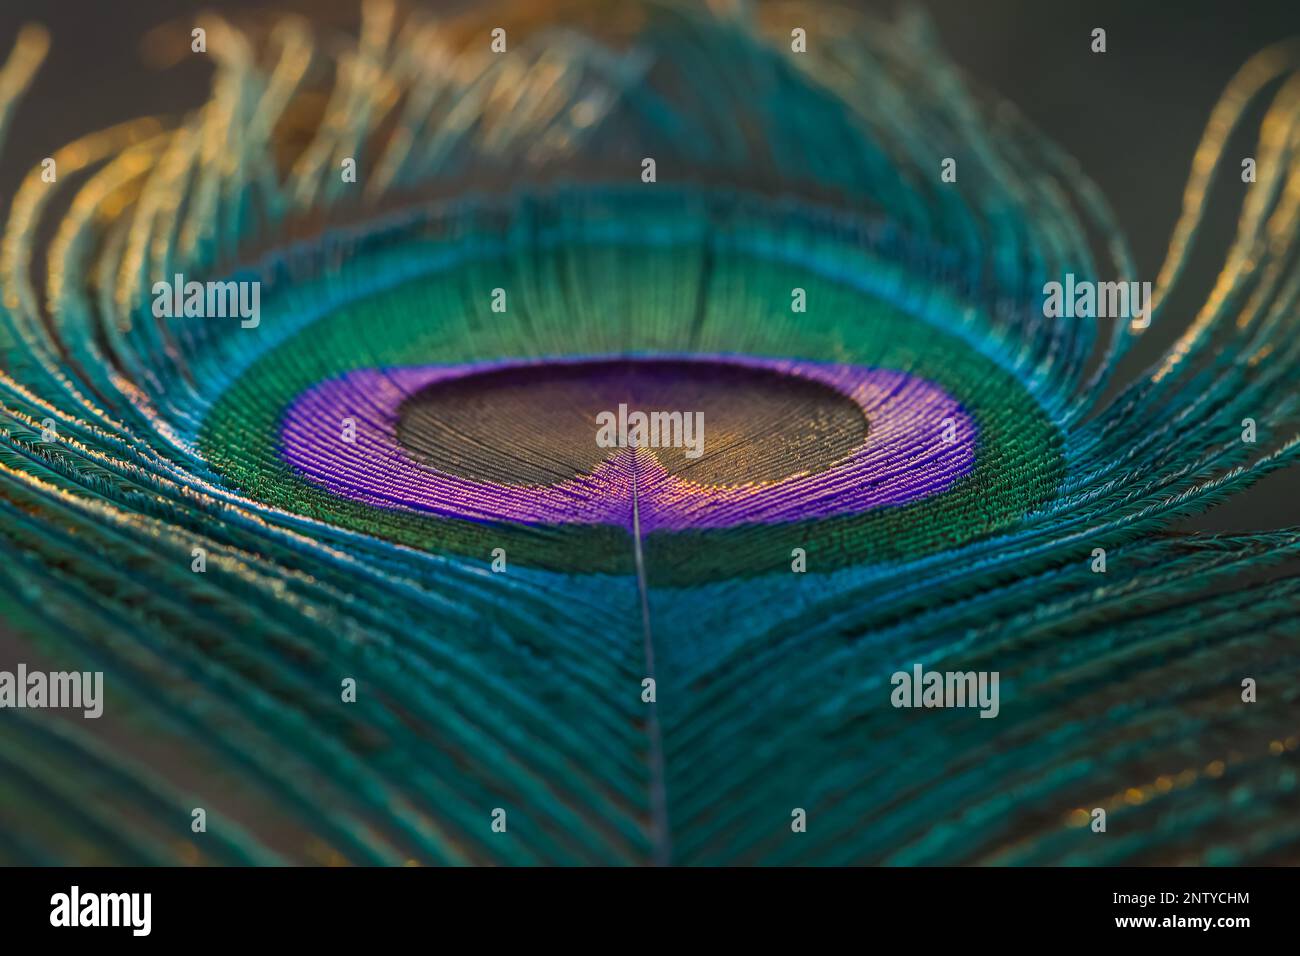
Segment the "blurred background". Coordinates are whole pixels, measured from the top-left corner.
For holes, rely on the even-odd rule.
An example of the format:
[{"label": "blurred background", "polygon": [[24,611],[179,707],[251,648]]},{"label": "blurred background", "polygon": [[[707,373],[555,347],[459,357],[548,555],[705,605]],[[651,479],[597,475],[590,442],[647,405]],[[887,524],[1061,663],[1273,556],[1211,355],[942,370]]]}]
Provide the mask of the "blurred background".
[{"label": "blurred background", "polygon": [[[933,21],[947,51],[977,86],[1013,102],[1032,122],[1075,156],[1107,197],[1131,242],[1142,280],[1155,280],[1178,211],[1191,158],[1209,113],[1231,76],[1253,53],[1280,39],[1300,36],[1300,3],[1295,0],[1180,0],[1176,5],[1132,0],[916,0]],[[30,94],[18,110],[0,165],[0,197],[5,205],[21,177],[41,159],[76,135],[139,115],[184,112],[204,100],[210,76],[204,56],[169,57],[148,35],[160,25],[184,26],[203,9],[257,16],[274,7],[345,27],[357,21],[357,0],[288,0],[279,4],[174,0],[8,0],[0,10],[0,41],[7,49],[21,24],[35,19],[53,32],[52,51]],[[1125,368],[1136,373],[1177,336],[1221,265],[1223,250],[1233,230],[1243,183],[1229,175],[1211,203],[1208,220],[1188,271],[1203,284],[1171,302],[1164,322],[1147,331]],[[1205,530],[1248,530],[1300,524],[1300,500],[1293,472],[1281,472],[1184,527]],[[888,15],[904,6],[894,0],[859,0],[855,5]],[[1107,30],[1107,53],[1091,53],[1091,31],[1098,26]],[[1252,155],[1255,124],[1248,123],[1235,155]],[[429,1],[415,6],[453,12],[467,3]],[[809,23],[810,46],[815,45],[815,23]]]}]

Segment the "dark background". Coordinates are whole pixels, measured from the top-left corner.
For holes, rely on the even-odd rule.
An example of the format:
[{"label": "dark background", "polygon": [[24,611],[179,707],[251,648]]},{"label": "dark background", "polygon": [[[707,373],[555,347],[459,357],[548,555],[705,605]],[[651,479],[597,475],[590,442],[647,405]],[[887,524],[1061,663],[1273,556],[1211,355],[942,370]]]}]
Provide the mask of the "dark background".
[{"label": "dark background", "polygon": [[[1015,103],[1039,127],[1075,156],[1107,197],[1132,244],[1142,280],[1155,280],[1178,209],[1191,160],[1210,110],[1232,75],[1253,53],[1275,41],[1300,35],[1300,0],[920,0],[915,5],[929,12],[949,53],[977,84]],[[42,158],[77,135],[139,115],[184,112],[205,99],[209,72],[201,58],[187,58],[165,70],[147,64],[140,40],[151,27],[208,9],[264,10],[269,4],[183,0],[6,0],[0,10],[0,41],[7,50],[20,24],[35,19],[51,29],[54,45],[32,91],[17,112],[0,164],[0,200],[5,204],[21,177]],[[1187,526],[1210,530],[1261,529],[1300,524],[1300,504],[1294,473],[1280,472]],[[1208,284],[1217,271],[1236,219],[1235,197],[1220,190],[1188,273]],[[1194,295],[1144,335],[1128,368],[1138,371],[1190,322],[1196,302]],[[284,7],[320,19],[345,23],[355,15],[357,2],[288,0]],[[1103,56],[1090,52],[1091,30],[1106,28],[1108,50]],[[862,5],[884,12],[899,9],[899,3],[871,1]],[[1240,144],[1240,156],[1253,155],[1253,130]]]}]

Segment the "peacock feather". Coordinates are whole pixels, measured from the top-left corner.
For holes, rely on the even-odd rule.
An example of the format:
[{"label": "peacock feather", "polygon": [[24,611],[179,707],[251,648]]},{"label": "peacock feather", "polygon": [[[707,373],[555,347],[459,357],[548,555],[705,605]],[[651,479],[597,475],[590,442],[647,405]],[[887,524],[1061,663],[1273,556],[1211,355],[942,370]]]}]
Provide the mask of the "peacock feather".
[{"label": "peacock feather", "polygon": [[[1178,525],[1294,462],[1300,449],[1300,44],[1272,46],[1244,65],[1212,114],[1148,309],[1130,316],[1050,315],[1047,287],[1140,279],[1105,199],[1073,159],[958,73],[916,13],[889,21],[820,3],[509,2],[442,19],[371,2],[355,39],[289,17],[240,25],[208,16],[192,42],[215,66],[210,99],[186,117],[127,121],[68,143],[14,191],[0,255],[0,605],[5,668],[103,674],[103,715],[29,707],[0,709],[0,861],[23,863],[1089,864],[1295,862],[1300,845],[1296,760],[1300,529],[1193,535]],[[1229,137],[1258,121],[1257,179],[1241,192],[1237,234],[1203,303],[1173,309],[1213,186],[1238,175]],[[897,674],[998,674],[995,710],[897,706]],[[699,442],[593,441],[603,414],[664,409]],[[33,82],[48,41],[35,27],[22,33],[0,76],[0,125]],[[1181,329],[1175,345],[1146,371],[1121,377],[1119,364],[1148,325]]]}]

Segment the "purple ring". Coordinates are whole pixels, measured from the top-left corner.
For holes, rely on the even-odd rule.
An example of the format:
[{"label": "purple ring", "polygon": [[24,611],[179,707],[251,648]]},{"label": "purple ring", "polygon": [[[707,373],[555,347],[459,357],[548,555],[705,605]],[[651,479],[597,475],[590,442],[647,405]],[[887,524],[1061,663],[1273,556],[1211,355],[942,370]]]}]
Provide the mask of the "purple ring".
[{"label": "purple ring", "polygon": [[[649,449],[617,449],[591,472],[557,484],[526,487],[472,480],[442,472],[409,456],[395,436],[402,403],[433,384],[508,368],[585,364],[606,359],[512,360],[458,365],[433,365],[358,369],[306,389],[288,408],[281,423],[281,454],[302,476],[333,494],[368,505],[462,519],[552,525],[571,524],[633,526],[633,482],[641,527],[644,532],[784,522],[847,515],[913,502],[943,492],[974,468],[977,428],[958,401],[934,383],[904,372],[853,365],[749,357],[692,355],[671,360],[726,363],[802,377],[831,387],[859,405],[870,426],[865,440],[855,451],[823,471],[756,484],[717,486],[699,484],[670,474]],[[357,424],[354,443],[343,441],[341,422],[351,417]]]}]

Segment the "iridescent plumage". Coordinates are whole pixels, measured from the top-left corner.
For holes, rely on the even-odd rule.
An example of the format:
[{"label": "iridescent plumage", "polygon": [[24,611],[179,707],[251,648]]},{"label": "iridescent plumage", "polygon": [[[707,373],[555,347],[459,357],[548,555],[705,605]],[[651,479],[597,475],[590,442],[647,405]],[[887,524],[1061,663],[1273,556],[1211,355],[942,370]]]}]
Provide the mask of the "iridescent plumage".
[{"label": "iridescent plumage", "polygon": [[[1098,400],[1135,334],[1126,323],[1044,317],[1041,291],[1048,280],[1136,278],[1133,259],[1102,198],[1080,169],[1008,107],[969,90],[916,16],[888,24],[832,6],[590,2],[539,14],[523,3],[438,22],[372,3],[354,43],[286,18],[268,34],[205,21],[215,72],[211,101],[175,124],[147,118],[91,134],[57,153],[57,183],[34,170],[14,197],[4,241],[0,461],[0,602],[26,661],[104,671],[108,706],[98,722],[11,709],[0,717],[0,860],[25,862],[898,863],[1248,862],[1296,858],[1295,694],[1299,529],[1197,537],[1168,527],[1296,461],[1300,364],[1300,46],[1280,44],[1247,63],[1212,116],[1153,297],[1151,322],[1187,325],[1174,350],[1103,406]],[[715,408],[720,427],[696,470],[641,450],[592,466],[593,447],[563,455],[580,397],[623,390]],[[1260,96],[1271,97],[1236,238],[1211,296],[1191,319],[1168,311],[1229,135]],[[1002,674],[1000,715],[892,708],[889,675],[915,666]],[[261,320],[155,317],[153,284],[174,277],[261,282]],[[401,425],[413,404],[448,380],[470,380],[461,445],[443,413]],[[31,81],[46,40],[24,34],[0,79],[1,120]],[[769,371],[772,385],[735,383],[734,405],[708,381],[738,367]],[[861,443],[829,460],[800,438],[819,428]],[[509,401],[482,375],[528,369]],[[808,54],[791,52],[791,28],[816,23]],[[862,421],[843,425],[834,395],[862,410]],[[527,412],[531,441],[510,440],[509,424]],[[1097,806],[1112,817],[1104,836],[1087,826]],[[191,808],[208,810],[207,833],[189,831]],[[939,177],[943,157],[958,158],[957,183]],[[791,832],[792,809],[807,810],[808,832]],[[507,833],[491,830],[493,808],[508,811]],[[1244,677],[1269,691],[1242,703]],[[536,478],[553,447],[555,481]],[[41,223],[58,223],[37,257]]]}]

